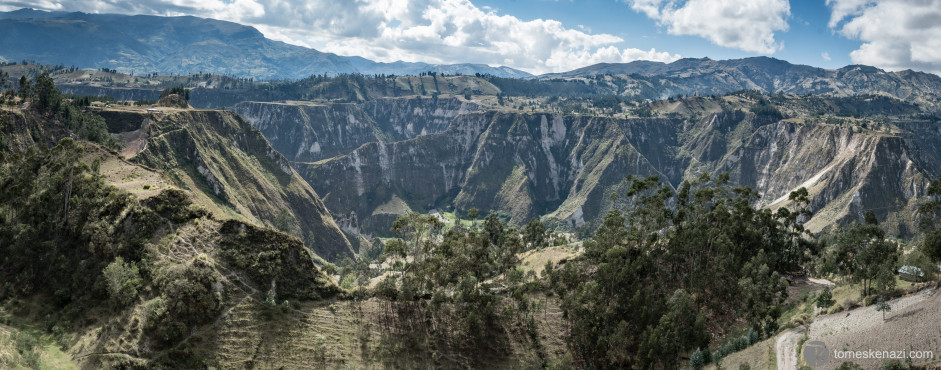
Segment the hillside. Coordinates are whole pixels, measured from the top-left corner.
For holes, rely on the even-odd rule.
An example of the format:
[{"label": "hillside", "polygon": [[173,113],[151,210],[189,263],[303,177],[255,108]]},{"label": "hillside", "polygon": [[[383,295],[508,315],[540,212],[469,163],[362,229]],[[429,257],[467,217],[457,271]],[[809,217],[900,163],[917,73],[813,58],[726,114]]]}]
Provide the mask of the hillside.
[{"label": "hillside", "polygon": [[80,68],[107,68],[140,75],[155,73],[166,74],[189,74],[205,72],[263,79],[297,79],[321,74],[333,75],[349,73],[415,75],[426,72],[475,74],[482,73],[511,77],[526,77],[528,73],[510,68],[471,64],[438,65],[405,62],[381,63],[357,57],[346,57],[268,39],[254,28],[230,22],[187,16],[178,17],[52,12],[23,9],[0,14],[0,57],[7,61],[29,60],[47,64],[76,66]]},{"label": "hillside", "polygon": [[319,300],[340,294],[340,289],[318,269],[314,256],[297,238],[241,221],[221,219],[224,215],[208,210],[198,191],[181,190],[164,177],[164,173],[123,160],[114,152],[90,142],[64,138],[56,144],[45,144],[70,133],[62,124],[32,109],[20,107],[5,110],[0,118],[3,128],[0,175],[0,277],[3,281],[0,334],[5,340],[0,352],[2,366],[107,367],[137,366],[156,367],[201,366],[207,360],[200,338],[215,335],[220,320],[235,306],[251,303],[254,310],[261,310],[266,294],[281,300]]},{"label": "hillside", "polygon": [[129,161],[160,170],[168,177],[174,186],[191,191],[198,200],[221,218],[232,218],[280,229],[299,238],[319,256],[332,260],[353,255],[350,244],[338,228],[313,189],[293,171],[289,164],[268,142],[259,131],[231,112],[169,108],[161,107],[158,112],[148,112],[142,108],[107,109],[101,113],[112,132],[120,133],[127,143],[123,152]]},{"label": "hillside", "polygon": [[754,57],[742,59],[723,60],[701,59],[681,59],[671,63],[640,61],[622,64],[598,64],[563,73],[549,74],[538,76],[541,80],[560,79],[574,80],[583,79],[596,79],[603,76],[601,83],[618,90],[617,94],[630,96],[640,86],[660,91],[662,98],[679,95],[709,95],[741,90],[757,90],[768,93],[781,93],[844,96],[873,94],[890,96],[936,108],[941,92],[941,78],[935,74],[911,71],[888,72],[871,66],[851,65],[833,70],[793,64],[786,61],[767,57]]},{"label": "hillside", "polygon": [[[832,70],[792,64],[776,59],[760,57],[734,60],[685,59],[669,64],[649,62],[593,66],[567,73],[546,75],[530,79],[506,78],[495,75],[444,75],[435,71],[422,76],[382,75],[344,75],[332,77],[317,75],[290,81],[261,81],[209,73],[174,76],[168,75],[132,75],[118,71],[86,70],[69,67],[32,64],[5,65],[0,68],[14,79],[24,75],[31,79],[43,72],[49,73],[64,92],[80,95],[104,95],[119,100],[157,100],[162,89],[182,85],[193,90],[191,104],[199,108],[231,107],[246,101],[268,102],[277,101],[319,101],[361,102],[383,98],[453,96],[486,96],[503,100],[565,99],[582,102],[563,107],[562,111],[579,112],[580,106],[616,101],[633,103],[651,100],[664,100],[680,96],[711,96],[746,90],[768,93],[801,95],[813,100],[820,97],[851,99],[870,96],[899,99],[929,113],[937,113],[941,107],[938,103],[941,92],[941,78],[933,74],[909,71],[889,72],[868,66],[854,65]],[[850,104],[858,108],[866,105]]]},{"label": "hillside", "polygon": [[[462,103],[458,100],[382,99],[362,104],[241,103],[235,107],[293,162],[298,171],[324,199],[325,204],[346,228],[384,236],[396,216],[412,211],[481,209],[497,212],[519,226],[536,216],[562,229],[592,230],[606,211],[627,205],[621,200],[612,200],[608,195],[626,190],[626,175],[657,175],[674,187],[703,173],[714,174],[729,172],[733,183],[755,189],[762,197],[758,204],[775,208],[788,204],[785,196],[802,185],[809,190],[815,216],[807,224],[816,233],[835,223],[860,219],[865,211],[872,210],[889,223],[892,235],[910,235],[916,228],[910,212],[935,173],[941,171],[941,154],[934,143],[941,138],[933,121],[913,119],[918,111],[902,103],[850,102],[840,99],[776,98],[775,104],[794,118],[752,113],[764,97],[749,94],[657,102],[648,106],[662,118],[614,117],[508,111]],[[894,117],[873,119],[845,117],[860,105],[876,109],[861,116]]]},{"label": "hillside", "polygon": [[[144,120],[136,132],[122,131],[130,161],[94,143],[66,138],[47,148],[45,142],[71,133],[56,120],[23,104],[0,115],[4,130],[0,181],[0,277],[5,283],[0,293],[0,366],[91,368],[321,367],[377,365],[412,367],[424,365],[432,353],[438,366],[517,368],[558,361],[566,352],[559,338],[561,314],[554,302],[525,333],[518,325],[495,332],[495,341],[475,344],[462,341],[457,325],[447,341],[439,333],[413,327],[410,322],[419,317],[390,310],[390,302],[382,298],[362,299],[365,292],[340,289],[318,266],[317,258],[296,237],[241,221],[228,219],[227,209],[214,200],[199,177],[188,173],[202,165],[219,174],[250,162],[257,172],[271,166],[260,158],[252,158],[252,148],[266,143],[255,130],[231,113],[160,107],[161,112],[138,112],[131,108],[100,110],[112,131],[131,130],[137,120]],[[233,203],[244,185],[226,178],[218,184]],[[208,153],[229,165],[221,166],[199,161]],[[156,158],[165,160],[160,170],[141,165]],[[234,139],[233,143],[213,141],[223,136]],[[314,199],[301,199],[295,203],[312,203]],[[486,356],[468,356],[477,352],[490,354]],[[267,174],[252,172],[248,178]],[[276,202],[277,194],[265,194]]]}]

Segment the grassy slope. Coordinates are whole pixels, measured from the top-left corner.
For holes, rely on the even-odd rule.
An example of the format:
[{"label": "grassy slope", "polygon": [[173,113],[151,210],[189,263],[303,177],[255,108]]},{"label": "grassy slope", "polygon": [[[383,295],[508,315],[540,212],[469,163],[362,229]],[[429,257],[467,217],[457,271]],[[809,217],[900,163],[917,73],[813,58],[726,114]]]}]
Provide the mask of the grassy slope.
[{"label": "grassy slope", "polygon": [[240,219],[266,226],[274,226],[279,217],[287,220],[284,230],[299,237],[317,254],[330,260],[353,254],[349,242],[339,229],[313,189],[293,171],[285,159],[273,149],[259,132],[239,117],[229,112],[186,110],[167,114],[147,127],[147,147],[129,160],[163,170],[175,185],[191,191],[202,204],[223,217]]},{"label": "grassy slope", "polygon": [[[543,361],[530,339],[520,334],[508,333],[504,344],[508,353],[497,353],[485,350],[487,343],[479,349],[433,349],[440,345],[430,333],[412,332],[405,334],[387,319],[388,309],[384,301],[373,299],[366,301],[344,301],[333,303],[303,303],[296,309],[266,319],[257,306],[242,304],[233,309],[226,320],[220,323],[218,334],[209,340],[217,342],[217,356],[222,367],[299,368],[375,368],[391,366],[397,368],[466,367],[485,368],[539,368]],[[536,317],[541,344],[549,362],[557,362],[566,351],[559,335],[563,329],[560,311],[550,299],[549,307]]]}]

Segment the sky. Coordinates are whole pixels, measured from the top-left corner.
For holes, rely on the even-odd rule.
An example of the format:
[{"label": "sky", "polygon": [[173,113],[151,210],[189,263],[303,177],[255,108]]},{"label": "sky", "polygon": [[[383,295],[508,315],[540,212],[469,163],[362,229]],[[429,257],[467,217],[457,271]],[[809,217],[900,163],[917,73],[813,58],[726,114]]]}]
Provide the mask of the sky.
[{"label": "sky", "polygon": [[355,55],[382,62],[477,63],[508,66],[536,74],[565,71],[597,63],[648,60],[668,62],[687,57],[721,59],[768,56],[795,63],[835,69],[850,64],[866,64],[892,71],[910,69],[941,74],[941,0],[133,0],[0,0],[0,11],[26,7],[45,10],[158,15],[190,15],[232,21],[256,27],[269,38],[342,55]]}]

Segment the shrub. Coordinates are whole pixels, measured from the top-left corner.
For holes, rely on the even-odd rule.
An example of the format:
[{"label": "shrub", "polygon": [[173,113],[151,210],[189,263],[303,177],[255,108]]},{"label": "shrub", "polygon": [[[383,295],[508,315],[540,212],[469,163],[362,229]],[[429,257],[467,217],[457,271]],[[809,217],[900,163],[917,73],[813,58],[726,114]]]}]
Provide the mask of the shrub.
[{"label": "shrub", "polygon": [[749,345],[751,345],[757,343],[760,339],[760,334],[756,331],[749,329],[748,336]]},{"label": "shrub", "polygon": [[889,360],[885,360],[881,366],[877,369],[882,370],[903,370],[909,368],[902,364],[900,360],[896,359]]},{"label": "shrub", "polygon": [[833,305],[835,302],[832,297],[832,294],[829,288],[827,288],[815,299],[817,308],[827,308]]},{"label": "shrub", "polygon": [[695,370],[701,369],[710,362],[710,351],[704,351],[700,348],[695,351],[690,357],[690,369]]},{"label": "shrub", "polygon": [[184,265],[175,265],[158,270],[155,281],[162,295],[152,303],[145,329],[159,344],[171,344],[178,340],[193,327],[206,323],[217,314],[221,304],[221,294],[215,294],[213,285],[219,281],[220,277],[216,271],[212,269],[208,262],[200,258],[195,258],[191,263]]},{"label": "shrub", "polygon": [[859,365],[855,363],[851,362],[844,362],[837,368],[835,369],[840,370],[861,370],[864,368]]},{"label": "shrub", "polygon": [[831,306],[827,312],[828,314],[832,314],[837,313],[843,311],[843,306],[840,304],[838,303],[832,306]]},{"label": "shrub", "polygon": [[121,307],[128,306],[137,296],[143,282],[138,268],[135,263],[126,263],[122,257],[117,257],[114,261],[107,265],[102,272],[107,288],[109,295],[114,303]]}]

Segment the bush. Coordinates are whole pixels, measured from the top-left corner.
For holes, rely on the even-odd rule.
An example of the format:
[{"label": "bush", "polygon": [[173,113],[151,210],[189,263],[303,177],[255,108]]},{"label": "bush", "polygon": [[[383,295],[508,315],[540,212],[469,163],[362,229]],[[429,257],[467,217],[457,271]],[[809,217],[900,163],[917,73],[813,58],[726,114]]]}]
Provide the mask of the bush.
[{"label": "bush", "polygon": [[158,270],[155,281],[162,295],[152,303],[145,329],[159,344],[171,344],[178,340],[193,327],[206,323],[217,314],[221,305],[222,293],[215,291],[214,285],[218,283],[221,277],[204,259],[197,257],[190,263],[186,265],[175,265]]},{"label": "bush", "polygon": [[828,314],[832,314],[837,313],[843,311],[843,306],[840,304],[838,303],[832,306],[831,306],[827,312]]},{"label": "bush", "polygon": [[832,297],[832,294],[829,288],[826,288],[816,299],[816,307],[825,309],[833,305],[835,302]]},{"label": "bush", "polygon": [[704,351],[700,348],[695,351],[690,357],[690,369],[695,370],[701,369],[710,362],[710,351]]},{"label": "bush", "polygon": [[757,343],[760,339],[760,334],[756,331],[749,329],[748,336],[749,345],[751,345]]},{"label": "bush", "polygon": [[889,360],[885,360],[882,365],[877,369],[881,370],[904,370],[909,368],[901,363],[901,361],[897,359],[893,359]]},{"label": "bush", "polygon": [[864,368],[859,365],[855,363],[851,362],[844,362],[837,368],[835,369],[840,370],[861,370]]},{"label": "bush", "polygon": [[843,308],[847,310],[851,310],[859,307],[859,303],[855,301],[850,299],[846,299],[842,304]]},{"label": "bush", "polygon": [[143,282],[136,263],[126,263],[122,257],[117,257],[113,262],[106,266],[102,272],[107,288],[109,295],[114,303],[121,308],[131,303],[137,296]]}]

